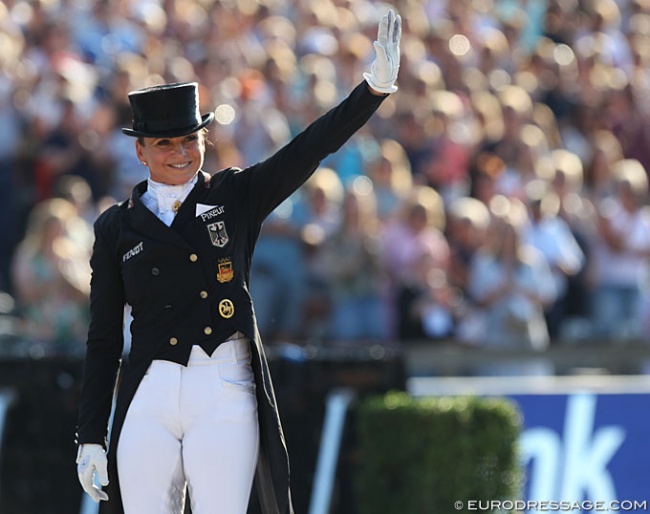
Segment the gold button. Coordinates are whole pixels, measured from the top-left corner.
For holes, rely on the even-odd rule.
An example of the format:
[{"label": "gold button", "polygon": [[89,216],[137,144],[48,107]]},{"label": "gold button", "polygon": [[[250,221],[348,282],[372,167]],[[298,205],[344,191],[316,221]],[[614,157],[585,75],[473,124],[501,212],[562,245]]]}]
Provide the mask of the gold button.
[{"label": "gold button", "polygon": [[202,299],[206,299],[208,296],[208,292],[204,290],[200,292],[200,296]]},{"label": "gold button", "polygon": [[172,345],[176,345],[178,342],[177,338],[173,337],[171,339],[170,337],[169,344]]},{"label": "gold button", "polygon": [[196,254],[192,253],[189,258],[192,262],[196,262],[198,260],[198,256]]},{"label": "gold button", "polygon": [[206,327],[204,328],[204,332],[206,335],[210,335],[212,332],[212,328],[210,327]]}]

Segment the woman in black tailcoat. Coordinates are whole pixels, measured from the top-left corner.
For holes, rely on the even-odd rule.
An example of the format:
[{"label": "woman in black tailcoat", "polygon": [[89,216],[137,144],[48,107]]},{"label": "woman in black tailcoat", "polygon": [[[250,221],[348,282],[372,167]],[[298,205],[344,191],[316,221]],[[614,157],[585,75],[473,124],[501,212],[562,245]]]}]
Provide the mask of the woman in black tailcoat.
[{"label": "woman in black tailcoat", "polygon": [[[292,514],[288,459],[267,361],[256,324],[249,286],[251,258],[264,218],[308,179],[324,157],[336,151],[370,118],[388,93],[394,92],[399,63],[400,18],[391,11],[380,20],[372,69],[342,103],[318,119],[271,157],[244,170],[230,168],[211,175],[203,171],[206,126],[213,120],[213,113],[200,115],[197,83],[166,84],[130,93],[133,127],[122,131],[135,139],[136,155],[149,170],[149,179],[137,185],[129,199],[106,210],[95,223],[95,240],[92,258],[91,315],[77,430],[79,479],[85,491],[100,504],[100,513],[139,514],[175,514],[183,511],[187,490],[193,514],[245,514],[254,481],[263,514]],[[122,363],[124,308],[128,302],[132,310],[132,342],[128,357]],[[109,442],[107,435],[114,393],[116,397]]]}]

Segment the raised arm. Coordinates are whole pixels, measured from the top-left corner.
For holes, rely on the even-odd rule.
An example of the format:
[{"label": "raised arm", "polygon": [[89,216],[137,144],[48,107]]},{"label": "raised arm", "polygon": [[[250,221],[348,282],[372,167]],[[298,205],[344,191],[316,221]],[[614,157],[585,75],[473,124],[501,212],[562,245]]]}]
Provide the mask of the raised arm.
[{"label": "raised arm", "polygon": [[250,199],[251,213],[254,219],[261,220],[308,179],[324,158],[338,150],[351,136],[365,124],[388,94],[396,91],[395,81],[398,73],[400,56],[399,45],[401,34],[401,18],[391,10],[380,20],[377,40],[374,45],[376,56],[369,73],[364,74],[365,81],[357,86],[345,100],[312,123],[286,145],[268,159],[246,170],[250,181]]}]

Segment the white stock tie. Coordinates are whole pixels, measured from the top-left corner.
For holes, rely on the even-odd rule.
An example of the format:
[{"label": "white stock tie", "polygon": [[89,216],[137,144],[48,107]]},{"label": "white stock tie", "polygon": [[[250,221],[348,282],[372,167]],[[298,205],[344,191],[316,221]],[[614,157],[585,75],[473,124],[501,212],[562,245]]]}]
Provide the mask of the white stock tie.
[{"label": "white stock tie", "polygon": [[168,226],[170,226],[176,214],[187,196],[196,182],[196,176],[193,180],[181,185],[169,185],[156,182],[149,178],[148,181],[147,195],[152,197],[156,200],[154,205],[148,207]]}]

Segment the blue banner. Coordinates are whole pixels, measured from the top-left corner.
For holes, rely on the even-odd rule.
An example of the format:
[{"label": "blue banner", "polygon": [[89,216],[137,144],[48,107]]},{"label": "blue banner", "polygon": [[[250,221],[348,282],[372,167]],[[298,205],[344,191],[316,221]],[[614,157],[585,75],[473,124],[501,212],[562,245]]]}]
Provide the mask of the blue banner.
[{"label": "blue banner", "polygon": [[[497,377],[438,378],[420,377],[409,379],[407,390],[416,396],[471,395],[508,397],[516,403],[522,415],[523,431],[520,440],[521,459],[525,469],[526,483],[517,510],[531,514],[546,512],[598,513],[650,512],[650,377],[643,376],[627,377],[548,377]],[[480,498],[476,502],[492,500]]]},{"label": "blue banner", "polygon": [[579,392],[570,394],[557,394],[511,395],[523,413],[524,431],[521,438],[521,450],[527,478],[524,497],[529,501],[598,502],[604,506],[600,511],[609,512],[609,506],[623,501],[642,502],[650,499],[650,394],[602,394]]}]

